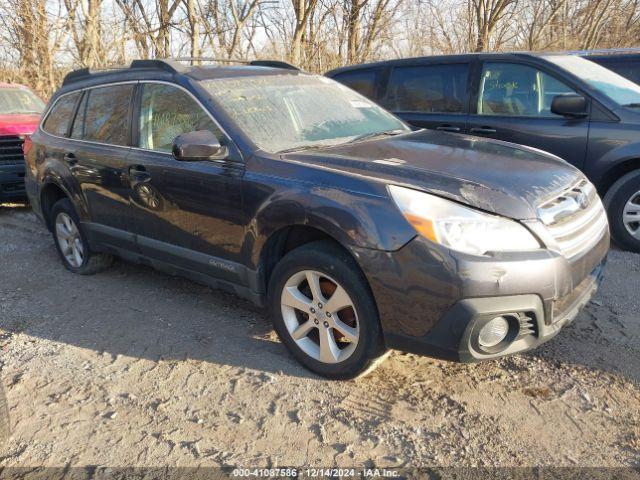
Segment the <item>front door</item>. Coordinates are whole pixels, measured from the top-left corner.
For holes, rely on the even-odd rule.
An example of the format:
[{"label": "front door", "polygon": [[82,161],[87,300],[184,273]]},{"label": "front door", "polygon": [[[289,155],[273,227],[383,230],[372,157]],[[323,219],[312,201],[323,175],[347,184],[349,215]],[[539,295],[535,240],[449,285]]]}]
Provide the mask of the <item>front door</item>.
[{"label": "front door", "polygon": [[[211,117],[189,93],[177,86],[160,83],[141,83],[135,116],[137,144],[128,160],[128,174],[130,186],[132,215],[139,249],[146,256],[194,271],[242,284],[244,272],[239,263],[241,243],[243,237],[242,184],[244,165],[230,141],[224,136]],[[217,134],[222,144],[229,146],[230,157],[223,161],[177,161],[171,153],[173,142],[178,135],[197,130],[210,130]]]},{"label": "front door", "polygon": [[408,123],[418,128],[427,128],[443,131],[460,133],[464,132],[466,126],[468,107],[468,85],[469,63],[452,63],[450,64],[426,64],[394,67],[391,72],[385,96],[381,103],[384,107],[393,112]]},{"label": "front door", "polygon": [[530,65],[502,62],[484,61],[477,89],[476,104],[472,108],[473,113],[469,115],[467,130],[471,135],[497,139],[534,147],[555,154],[579,168],[583,165],[586,153],[589,123],[588,118],[571,119],[553,114],[550,109],[553,97],[560,94],[576,93],[570,86],[550,74]]}]

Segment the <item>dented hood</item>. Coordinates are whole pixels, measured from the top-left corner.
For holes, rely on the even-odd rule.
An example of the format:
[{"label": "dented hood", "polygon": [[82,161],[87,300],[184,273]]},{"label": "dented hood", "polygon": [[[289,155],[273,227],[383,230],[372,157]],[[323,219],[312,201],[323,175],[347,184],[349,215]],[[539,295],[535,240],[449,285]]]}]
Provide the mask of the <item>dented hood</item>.
[{"label": "dented hood", "polygon": [[422,130],[416,132],[303,152],[286,154],[284,158],[315,165],[321,168],[335,169],[357,175],[362,175],[391,184],[407,186],[461,202],[486,211],[517,219],[536,218],[536,206],[545,200],[554,197],[583,177],[579,170],[553,155],[532,148],[495,140],[480,139],[476,137]]}]

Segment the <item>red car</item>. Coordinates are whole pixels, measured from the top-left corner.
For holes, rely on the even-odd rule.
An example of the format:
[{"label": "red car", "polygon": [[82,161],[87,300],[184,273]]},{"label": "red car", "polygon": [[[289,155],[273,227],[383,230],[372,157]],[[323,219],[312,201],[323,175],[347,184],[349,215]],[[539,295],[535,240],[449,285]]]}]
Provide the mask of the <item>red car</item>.
[{"label": "red car", "polygon": [[0,203],[26,198],[24,183],[25,167],[22,147],[25,136],[34,132],[37,128],[45,105],[40,98],[24,85],[0,83]]}]

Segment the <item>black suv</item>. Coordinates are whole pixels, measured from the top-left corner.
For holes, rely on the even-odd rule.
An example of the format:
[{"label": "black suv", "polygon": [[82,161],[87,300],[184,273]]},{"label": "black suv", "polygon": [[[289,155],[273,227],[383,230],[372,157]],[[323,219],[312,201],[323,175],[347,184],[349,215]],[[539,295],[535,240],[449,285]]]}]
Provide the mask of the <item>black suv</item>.
[{"label": "black suv", "polygon": [[609,242],[607,219],[596,191],[580,171],[553,156],[525,147],[431,131],[412,132],[404,123],[359,94],[330,79],[290,69],[264,66],[188,67],[168,61],[134,61],[129,68],[96,73],[85,71],[72,72],[52,99],[40,128],[28,143],[26,187],[34,209],[50,229],[65,267],[76,273],[89,274],[109,265],[112,254],[236,293],[268,308],[280,339],[307,368],[331,378],[346,378],[368,371],[389,347],[455,360],[474,361],[531,349],[553,336],[576,315],[598,286]]},{"label": "black suv", "polygon": [[640,252],[640,86],[601,66],[575,55],[555,54],[497,53],[413,58],[347,67],[331,71],[326,75],[351,87],[382,105],[414,126],[491,138],[527,145],[555,154],[582,170],[597,188],[607,208],[612,234],[619,244],[631,250]]}]

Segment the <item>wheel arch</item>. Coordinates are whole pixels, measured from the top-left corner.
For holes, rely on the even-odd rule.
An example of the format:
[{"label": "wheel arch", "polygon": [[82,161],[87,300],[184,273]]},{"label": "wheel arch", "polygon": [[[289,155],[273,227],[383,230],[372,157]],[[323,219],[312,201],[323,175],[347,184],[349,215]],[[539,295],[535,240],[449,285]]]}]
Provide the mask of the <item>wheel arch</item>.
[{"label": "wheel arch", "polygon": [[40,197],[40,205],[43,218],[47,227],[51,231],[52,225],[50,215],[53,205],[58,201],[64,198],[72,198],[68,190],[55,181],[50,180],[44,184],[41,190]]},{"label": "wheel arch", "polygon": [[620,161],[605,171],[601,176],[601,178],[597,185],[598,190],[603,198],[611,187],[622,177],[627,174],[637,170],[640,171],[640,156],[630,158]]},{"label": "wheel arch", "polygon": [[258,262],[259,281],[264,292],[268,291],[268,284],[272,274],[276,266],[285,255],[293,250],[306,244],[321,240],[329,241],[349,255],[354,260],[356,264],[358,263],[349,247],[321,228],[307,224],[294,224],[279,228],[269,235],[263,245],[259,253]]}]

